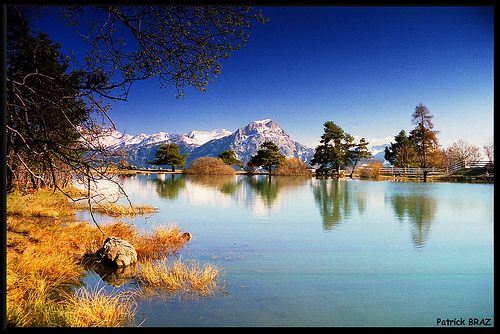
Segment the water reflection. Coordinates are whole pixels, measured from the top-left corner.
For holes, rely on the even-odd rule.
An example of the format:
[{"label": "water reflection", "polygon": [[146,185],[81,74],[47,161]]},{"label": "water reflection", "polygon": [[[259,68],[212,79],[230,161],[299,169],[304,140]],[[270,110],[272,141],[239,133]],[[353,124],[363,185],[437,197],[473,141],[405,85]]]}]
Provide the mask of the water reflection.
[{"label": "water reflection", "polygon": [[422,250],[428,240],[430,233],[430,228],[434,219],[437,209],[436,199],[432,196],[428,194],[422,193],[416,194],[414,193],[406,194],[395,193],[385,198],[390,202],[394,215],[400,222],[404,222],[405,218],[409,220],[412,242],[414,246],[417,250]]},{"label": "water reflection", "polygon": [[204,187],[217,189],[221,193],[225,195],[234,195],[241,184],[243,180],[237,179],[233,176],[229,175],[188,175],[190,176],[185,176],[189,181],[193,183]]},{"label": "water reflection", "polygon": [[351,215],[353,206],[357,206],[358,211],[362,216],[366,209],[366,193],[362,191],[356,191],[356,182],[334,179],[313,179],[311,181],[314,199],[323,219],[323,229],[327,231],[335,228],[344,220],[348,219]]},{"label": "water reflection", "polygon": [[304,186],[308,182],[309,178],[300,177],[270,176],[267,175],[258,177],[250,176],[246,178],[246,182],[256,195],[261,198],[265,206],[269,208],[276,204],[280,193],[281,193],[286,189],[290,190],[296,188]]},{"label": "water reflection", "polygon": [[[285,194],[303,191],[305,196],[312,189],[312,196],[322,218],[323,230],[329,231],[352,218],[353,213],[357,212],[359,216],[365,215],[368,208],[378,205],[372,195],[377,193],[373,184],[361,181],[355,181],[339,179],[318,179],[291,177],[283,177],[262,175],[246,176],[223,176],[167,175],[162,177],[148,178],[147,184],[154,185],[157,194],[162,198],[174,202],[178,199],[179,195],[184,192],[192,205],[211,205],[229,208],[233,205],[244,205],[255,215],[268,215],[271,211],[278,212],[282,202],[286,200]],[[394,216],[398,222],[409,222],[412,243],[417,250],[423,249],[429,237],[431,225],[437,212],[437,203],[430,189],[417,184],[405,184],[402,188],[400,184],[390,183],[389,188],[384,190],[385,203],[389,203]]]},{"label": "water reflection", "polygon": [[175,200],[178,196],[180,190],[186,188],[186,181],[184,177],[177,177],[173,174],[170,176],[162,174],[158,178],[151,180],[155,186],[156,191],[160,197],[165,198],[171,200]]}]

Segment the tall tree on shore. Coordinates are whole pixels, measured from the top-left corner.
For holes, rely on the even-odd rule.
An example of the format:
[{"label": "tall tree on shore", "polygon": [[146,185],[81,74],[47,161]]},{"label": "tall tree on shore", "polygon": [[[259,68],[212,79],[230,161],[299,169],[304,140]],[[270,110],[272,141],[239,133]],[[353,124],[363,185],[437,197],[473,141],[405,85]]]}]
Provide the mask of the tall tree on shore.
[{"label": "tall tree on shore", "polygon": [[26,13],[9,8],[7,24],[7,100],[6,128],[7,154],[6,158],[7,186],[9,192],[14,186],[14,178],[26,175],[32,187],[48,186],[56,188],[64,185],[70,174],[88,162],[83,156],[84,152],[96,151],[97,147],[91,147],[81,140],[83,130],[89,133],[94,127],[89,118],[90,111],[81,98],[81,92],[78,88],[85,75],[79,71],[69,71],[68,60],[59,52],[60,44],[54,42],[44,33],[33,33],[25,17]]},{"label": "tall tree on shore", "polygon": [[433,130],[434,126],[432,122],[433,115],[430,115],[428,108],[421,103],[415,107],[415,111],[412,115],[412,124],[417,126],[411,131],[410,136],[414,143],[414,148],[421,167],[427,167],[435,165],[439,156],[439,145],[436,135],[440,132]]},{"label": "tall tree on shore", "polygon": [[174,143],[170,143],[161,145],[155,153],[155,159],[152,161],[147,161],[148,164],[152,164],[161,166],[162,165],[170,165],[172,169],[172,172],[175,172],[175,167],[184,168],[188,154],[180,154],[180,150],[178,145]]},{"label": "tall tree on shore", "polygon": [[349,150],[356,144],[353,144],[354,138],[345,132],[342,128],[331,121],[324,122],[324,134],[321,136],[320,143],[316,148],[315,153],[310,162],[313,165],[320,164],[319,170],[326,171],[331,171],[333,170],[339,173],[340,167],[349,163],[348,154]]},{"label": "tall tree on shore", "polygon": [[365,138],[361,138],[359,143],[355,145],[355,148],[351,151],[349,151],[349,160],[351,161],[352,169],[352,170],[349,176],[352,178],[355,169],[358,162],[362,159],[369,159],[373,156],[372,155],[368,150],[367,145],[370,143],[366,142]]},{"label": "tall tree on shore", "polygon": [[397,167],[416,167],[418,164],[418,162],[414,148],[414,144],[412,140],[406,134],[404,130],[401,130],[399,134],[394,137],[395,141],[390,143],[390,146],[385,148],[385,159],[393,165]]},{"label": "tall tree on shore", "polygon": [[254,167],[261,166],[265,169],[270,173],[272,173],[273,168],[277,167],[281,162],[285,160],[285,156],[281,153],[278,146],[271,141],[266,141],[262,143],[256,155],[252,156],[248,164]]}]

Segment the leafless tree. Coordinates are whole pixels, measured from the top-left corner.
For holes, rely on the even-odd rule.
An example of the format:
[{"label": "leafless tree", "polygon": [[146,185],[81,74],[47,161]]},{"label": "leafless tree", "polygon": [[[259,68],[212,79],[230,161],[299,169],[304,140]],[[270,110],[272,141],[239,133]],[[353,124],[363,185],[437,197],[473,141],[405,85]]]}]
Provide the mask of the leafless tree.
[{"label": "leafless tree", "polygon": [[459,164],[466,167],[470,162],[479,160],[481,156],[479,148],[476,146],[468,143],[461,139],[451,145],[446,151],[447,158],[451,165],[455,164]]}]

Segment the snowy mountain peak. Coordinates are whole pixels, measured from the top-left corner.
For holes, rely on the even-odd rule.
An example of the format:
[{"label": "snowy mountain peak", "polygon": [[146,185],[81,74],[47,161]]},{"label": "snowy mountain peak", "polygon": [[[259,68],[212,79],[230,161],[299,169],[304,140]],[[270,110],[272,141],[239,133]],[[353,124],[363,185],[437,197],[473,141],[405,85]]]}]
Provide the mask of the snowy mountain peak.
[{"label": "snowy mountain peak", "polygon": [[233,150],[241,161],[245,163],[258,151],[262,143],[266,141],[271,141],[277,145],[286,157],[296,157],[303,161],[310,161],[315,151],[295,141],[280,128],[278,124],[271,119],[264,120],[255,121],[233,132],[223,129],[218,129],[210,131],[198,131],[194,130],[186,134],[181,135],[164,132],[158,132],[151,135],[141,134],[136,136],[124,135],[116,131],[113,132],[113,136],[106,137],[106,141],[111,149],[120,149],[125,148],[128,154],[128,160],[130,164],[140,167],[150,166],[145,162],[153,160],[156,151],[161,144],[174,143],[178,145],[181,153],[188,153],[188,163],[198,157],[207,156],[217,157],[218,154],[226,150]]},{"label": "snowy mountain peak", "polygon": [[232,134],[232,132],[228,130],[224,129],[216,129],[211,131],[200,131],[194,130],[189,133],[190,134],[184,135],[186,138],[185,140],[187,144],[200,146],[212,140],[222,138]]},{"label": "snowy mountain peak", "polygon": [[267,120],[254,121],[249,124],[245,127],[238,130],[241,135],[245,135],[249,136],[258,134],[265,135],[271,135],[280,136],[287,134],[280,128],[278,124],[271,119],[265,119]]},{"label": "snowy mountain peak", "polygon": [[250,123],[250,124],[263,125],[267,125],[267,124],[272,122],[273,123],[277,125],[272,119],[266,119],[264,120],[257,120]]}]

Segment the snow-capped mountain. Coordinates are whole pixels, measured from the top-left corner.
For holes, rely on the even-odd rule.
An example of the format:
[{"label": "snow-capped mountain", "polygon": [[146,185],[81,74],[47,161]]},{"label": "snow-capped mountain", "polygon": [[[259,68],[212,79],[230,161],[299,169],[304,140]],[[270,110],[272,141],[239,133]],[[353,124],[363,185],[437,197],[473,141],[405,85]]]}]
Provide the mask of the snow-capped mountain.
[{"label": "snow-capped mountain", "polygon": [[132,148],[140,146],[148,146],[173,142],[177,143],[180,142],[188,146],[200,146],[211,140],[221,138],[230,134],[233,132],[223,129],[219,129],[208,132],[204,131],[192,131],[188,134],[179,135],[160,131],[151,135],[141,134],[134,136],[127,134],[123,134],[115,130],[109,130],[109,136],[104,137],[103,144],[111,149],[124,148],[122,147]]},{"label": "snow-capped mountain", "polygon": [[295,141],[271,119],[252,122],[246,126],[233,132],[223,129],[218,129],[210,131],[191,131],[190,133],[181,135],[164,132],[160,132],[150,135],[142,134],[133,136],[115,131],[111,131],[109,136],[105,138],[104,142],[110,149],[124,149],[128,154],[127,162],[138,167],[152,166],[146,163],[147,160],[153,160],[155,153],[160,145],[170,143],[176,143],[179,147],[181,153],[189,153],[187,162],[203,156],[216,156],[225,150],[234,150],[238,158],[244,163],[249,161],[251,156],[256,154],[262,143],[269,140],[275,143],[286,157],[296,157],[303,161],[309,161],[314,153],[314,149],[305,146]]},{"label": "snow-capped mountain", "polygon": [[369,150],[372,155],[372,159],[375,160],[379,161],[383,163],[386,161],[385,158],[385,148],[390,146],[390,143],[386,144],[378,145],[375,145],[370,147]]},{"label": "snow-capped mountain", "polygon": [[232,149],[243,163],[250,161],[251,156],[255,155],[264,141],[271,141],[279,147],[282,154],[288,157],[296,157],[303,161],[309,161],[314,154],[314,149],[305,146],[295,141],[279,127],[277,123],[270,119],[255,121],[227,136],[219,139],[212,140],[194,150],[187,159],[193,160],[199,157],[206,156],[216,156],[221,152]]}]

